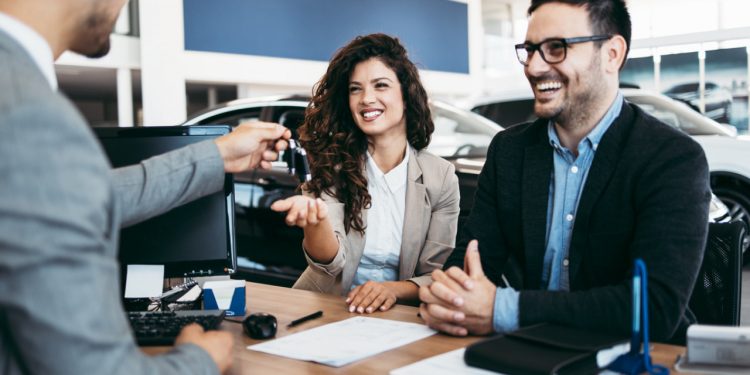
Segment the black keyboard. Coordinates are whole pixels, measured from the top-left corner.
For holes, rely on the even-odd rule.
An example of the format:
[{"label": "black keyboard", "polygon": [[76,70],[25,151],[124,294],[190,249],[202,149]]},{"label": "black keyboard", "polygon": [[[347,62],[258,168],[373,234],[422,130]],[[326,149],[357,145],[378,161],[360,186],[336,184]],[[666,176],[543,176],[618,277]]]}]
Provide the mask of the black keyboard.
[{"label": "black keyboard", "polygon": [[138,344],[144,346],[150,346],[173,345],[176,338],[183,327],[191,323],[196,323],[202,326],[206,330],[217,330],[225,315],[224,310],[179,310],[174,312],[129,312],[128,316]]}]

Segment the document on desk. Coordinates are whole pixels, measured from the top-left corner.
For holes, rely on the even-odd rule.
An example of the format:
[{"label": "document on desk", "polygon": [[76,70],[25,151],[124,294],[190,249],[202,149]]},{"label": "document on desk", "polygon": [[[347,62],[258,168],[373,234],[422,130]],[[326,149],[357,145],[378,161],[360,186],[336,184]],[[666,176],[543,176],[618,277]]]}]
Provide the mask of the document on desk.
[{"label": "document on desk", "polygon": [[256,345],[248,346],[248,349],[300,360],[310,361],[334,367],[340,367],[364,358],[431,336],[437,332],[424,325],[369,317],[355,317],[346,320],[325,325]]},{"label": "document on desk", "polygon": [[420,375],[424,374],[437,375],[498,375],[498,373],[474,367],[468,366],[463,359],[465,348],[461,348],[446,353],[431,357],[391,371],[389,375]]}]

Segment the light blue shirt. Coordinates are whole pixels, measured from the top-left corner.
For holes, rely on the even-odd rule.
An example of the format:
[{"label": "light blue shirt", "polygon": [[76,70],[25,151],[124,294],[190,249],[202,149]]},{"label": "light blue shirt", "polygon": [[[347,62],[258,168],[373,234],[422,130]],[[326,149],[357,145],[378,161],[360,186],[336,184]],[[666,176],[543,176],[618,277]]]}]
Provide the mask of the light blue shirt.
[{"label": "light blue shirt", "polygon": [[[569,291],[569,268],[568,251],[580,196],[600,141],[603,136],[620,113],[624,97],[619,93],[607,112],[600,121],[578,145],[578,157],[572,151],[562,146],[557,135],[552,120],[548,124],[548,137],[553,150],[553,170],[550,183],[547,216],[547,224],[546,247],[541,278],[542,284],[547,286],[548,291]],[[497,288],[494,306],[493,326],[496,332],[505,332],[518,329],[519,325],[518,300],[521,293],[511,288]]]},{"label": "light blue shirt", "polygon": [[368,182],[368,191],[371,196],[371,206],[366,212],[367,222],[375,224],[367,227],[363,252],[352,283],[352,289],[369,281],[381,282],[398,280],[398,275],[404,219],[409,156],[411,147],[407,144],[403,160],[395,167],[386,174],[381,171],[368,151],[365,169]]}]

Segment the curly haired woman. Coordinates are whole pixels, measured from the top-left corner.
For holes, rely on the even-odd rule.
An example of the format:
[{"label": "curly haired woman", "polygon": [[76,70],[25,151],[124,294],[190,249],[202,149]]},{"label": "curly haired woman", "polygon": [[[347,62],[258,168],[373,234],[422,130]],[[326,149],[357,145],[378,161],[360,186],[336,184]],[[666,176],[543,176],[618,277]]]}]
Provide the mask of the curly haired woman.
[{"label": "curly haired woman", "polygon": [[426,151],[434,128],[427,97],[416,68],[397,39],[384,34],[373,34],[358,37],[339,50],[331,61],[325,74],[315,87],[313,97],[300,130],[300,140],[310,156],[312,179],[303,186],[304,194],[273,203],[272,210],[287,213],[286,223],[304,228],[303,247],[309,266],[293,287],[345,296],[350,312],[366,313],[388,310],[395,302],[417,302],[419,286],[431,282],[430,272],[441,267],[454,246],[459,208],[459,186],[452,164]]}]

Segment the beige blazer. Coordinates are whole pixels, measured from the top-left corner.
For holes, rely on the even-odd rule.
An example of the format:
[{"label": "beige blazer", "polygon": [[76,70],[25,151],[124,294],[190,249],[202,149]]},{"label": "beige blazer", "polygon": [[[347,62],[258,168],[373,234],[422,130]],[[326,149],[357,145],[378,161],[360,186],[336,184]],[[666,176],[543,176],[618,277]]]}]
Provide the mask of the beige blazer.
[{"label": "beige blazer", "polygon": [[[405,214],[399,265],[399,280],[410,280],[421,286],[431,282],[430,274],[433,270],[441,268],[455,245],[459,207],[459,189],[458,180],[451,163],[424,150],[418,152],[412,148],[407,167],[407,182],[405,206]],[[328,206],[328,216],[339,242],[338,253],[329,264],[315,263],[305,251],[308,266],[292,288],[303,289],[332,294],[346,295],[350,289],[364,249],[365,241],[364,235],[352,230],[347,234],[344,230],[344,204],[325,193],[322,198]],[[363,222],[366,226],[367,210],[362,211]]]}]

